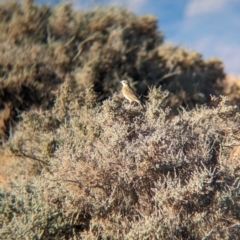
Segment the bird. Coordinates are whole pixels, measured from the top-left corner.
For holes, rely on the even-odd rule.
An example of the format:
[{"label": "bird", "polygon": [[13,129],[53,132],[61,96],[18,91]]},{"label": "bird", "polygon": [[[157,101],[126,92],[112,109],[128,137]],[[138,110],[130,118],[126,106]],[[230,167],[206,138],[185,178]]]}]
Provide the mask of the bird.
[{"label": "bird", "polygon": [[133,102],[137,102],[143,109],[143,106],[140,100],[137,96],[133,89],[130,86],[129,82],[126,80],[122,80],[121,82],[123,86],[122,88],[122,92],[125,98],[129,100],[130,104]]}]

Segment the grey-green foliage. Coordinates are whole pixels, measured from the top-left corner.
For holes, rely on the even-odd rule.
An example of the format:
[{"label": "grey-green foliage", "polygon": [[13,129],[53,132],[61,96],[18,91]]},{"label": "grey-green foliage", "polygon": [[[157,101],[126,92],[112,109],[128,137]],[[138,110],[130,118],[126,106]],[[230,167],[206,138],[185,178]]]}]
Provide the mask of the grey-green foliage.
[{"label": "grey-green foliage", "polygon": [[[39,193],[47,192],[47,198],[39,198],[40,203],[35,202],[37,209],[51,205],[50,217],[58,211],[62,213],[61,217],[71,226],[71,218],[75,219],[73,224],[82,226],[82,228],[74,228],[75,239],[157,239],[161,238],[170,239],[237,239],[239,231],[239,158],[230,156],[232,149],[239,144],[239,117],[238,108],[229,105],[224,97],[212,99],[216,106],[212,108],[202,106],[188,112],[184,110],[180,111],[178,116],[172,117],[167,106],[169,95],[159,89],[151,89],[144,111],[135,105],[130,106],[120,96],[115,95],[100,105],[96,102],[97,97],[92,88],[82,91],[76,96],[68,85],[64,84],[59,93],[53,109],[46,111],[32,111],[25,114],[15,133],[8,144],[13,154],[22,158],[22,166],[27,169],[27,158],[37,163],[35,167],[41,172],[39,177],[33,176],[32,180]],[[32,212],[19,210],[19,216],[4,224],[3,233],[16,226],[22,218],[32,219]],[[34,221],[22,222],[24,229],[32,229],[27,233],[31,237],[36,228]],[[47,229],[47,233],[51,226],[44,224],[46,218],[41,209],[37,214],[42,225],[41,230]],[[18,233],[9,231],[8,236]],[[62,229],[62,224],[57,230]],[[21,196],[19,191],[17,197]]]},{"label": "grey-green foliage", "polygon": [[16,184],[11,192],[4,190],[1,191],[1,210],[0,214],[2,218],[0,235],[2,240],[3,239],[66,239],[71,236],[74,236],[74,229],[77,227],[81,228],[80,224],[79,226],[74,225],[74,221],[61,210],[61,207],[48,201],[48,193],[41,183],[41,178],[36,177],[35,182],[31,184],[24,181]]}]

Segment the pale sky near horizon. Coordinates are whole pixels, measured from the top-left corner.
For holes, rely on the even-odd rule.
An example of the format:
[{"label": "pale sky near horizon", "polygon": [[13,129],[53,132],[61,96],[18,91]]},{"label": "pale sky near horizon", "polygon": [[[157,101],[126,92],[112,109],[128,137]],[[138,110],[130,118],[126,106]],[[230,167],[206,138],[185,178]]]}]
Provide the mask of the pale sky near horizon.
[{"label": "pale sky near horizon", "polygon": [[194,50],[201,53],[205,59],[216,57],[221,59],[225,65],[225,70],[227,74],[240,76],[240,0],[74,0],[70,1],[60,0],[37,0],[38,3],[47,3],[54,4],[62,2],[73,2],[73,6],[76,8],[83,9],[92,7],[96,4],[114,4],[126,7],[138,15],[151,14],[155,16],[159,19],[158,25],[160,30],[165,34],[165,42],[171,42],[175,45],[181,45],[190,50]]}]

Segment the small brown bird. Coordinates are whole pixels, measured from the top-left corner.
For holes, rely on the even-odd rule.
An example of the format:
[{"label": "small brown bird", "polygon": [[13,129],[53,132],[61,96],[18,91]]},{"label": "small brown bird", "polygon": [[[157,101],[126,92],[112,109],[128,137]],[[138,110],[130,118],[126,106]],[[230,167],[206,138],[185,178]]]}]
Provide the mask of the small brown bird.
[{"label": "small brown bird", "polygon": [[122,80],[121,82],[123,86],[122,88],[122,92],[125,98],[129,100],[131,105],[132,102],[137,102],[143,109],[143,106],[141,102],[134,91],[130,86],[128,81],[126,80]]}]

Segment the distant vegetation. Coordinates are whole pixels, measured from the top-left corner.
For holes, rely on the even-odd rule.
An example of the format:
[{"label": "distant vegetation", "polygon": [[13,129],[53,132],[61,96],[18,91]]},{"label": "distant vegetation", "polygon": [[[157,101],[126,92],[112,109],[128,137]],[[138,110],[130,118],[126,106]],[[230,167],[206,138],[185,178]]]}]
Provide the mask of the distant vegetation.
[{"label": "distant vegetation", "polygon": [[[150,16],[137,16],[126,9],[111,6],[76,12],[68,3],[56,7],[38,6],[31,0],[24,0],[23,3],[6,1],[0,4],[0,163],[1,167],[0,174],[0,235],[2,239],[171,239],[239,239],[240,231],[240,117],[239,113],[240,97],[239,79],[225,75],[222,61],[217,59],[204,60],[200,54],[164,43],[163,33],[158,29],[156,17]],[[124,78],[130,81],[145,105],[144,110],[124,99],[120,91],[121,85],[118,81]]]}]

